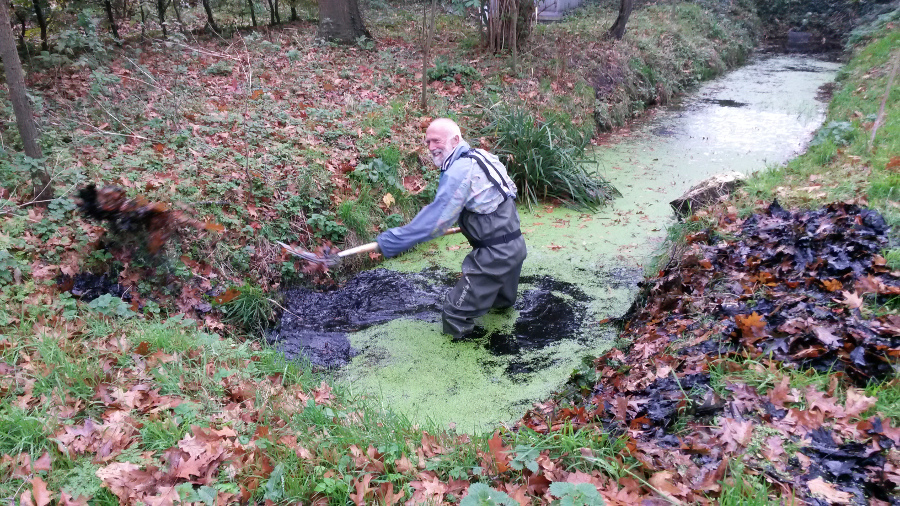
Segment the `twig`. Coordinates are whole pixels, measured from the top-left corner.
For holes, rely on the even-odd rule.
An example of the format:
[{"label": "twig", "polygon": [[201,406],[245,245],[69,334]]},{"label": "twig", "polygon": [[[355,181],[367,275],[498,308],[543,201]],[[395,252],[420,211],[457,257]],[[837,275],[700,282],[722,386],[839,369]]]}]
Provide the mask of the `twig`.
[{"label": "twig", "polygon": [[246,145],[245,158],[245,172],[249,189],[248,196],[249,194],[248,202],[254,198],[253,185],[253,179],[249,169],[250,161],[250,141],[247,129],[247,120],[250,98],[252,90],[252,65],[249,50],[243,37],[240,37],[247,57],[248,79],[247,95],[245,101],[244,113],[242,119],[242,125],[244,132]]},{"label": "twig", "polygon": [[230,201],[198,201],[200,202],[194,202],[189,204],[193,206],[202,205],[227,205],[231,203]]},{"label": "twig", "polygon": [[273,299],[267,297],[266,299],[280,308],[284,311],[288,312],[302,321],[303,319],[302,317],[291,311],[287,309]]},{"label": "twig", "polygon": [[204,54],[209,56],[213,56],[227,59],[241,63],[241,59],[238,57],[234,57],[226,54],[203,50],[189,46],[173,41],[166,41],[166,42],[178,45],[190,50]]},{"label": "twig", "polygon": [[155,88],[161,91],[163,91],[169,94],[170,95],[174,95],[172,92],[166,89],[148,82],[141,79],[131,77],[127,76],[119,76],[123,78],[143,83],[147,85]]},{"label": "twig", "polygon": [[[159,82],[154,77],[142,68],[142,67],[126,56],[125,58],[136,68],[150,79],[155,83]],[[141,82],[158,89],[164,91],[170,95],[174,95],[171,91],[154,84],[139,79],[126,76],[121,76],[129,79]]]},{"label": "twig", "polygon": [[124,56],[126,60],[127,60],[137,69],[145,75],[155,82],[157,82],[157,80],[150,74],[142,68],[142,67],[126,56]]},{"label": "twig", "polygon": [[105,108],[99,100],[95,99],[95,103],[108,115],[115,121],[117,122],[130,132],[132,136],[138,137],[131,128],[130,128],[123,122]]},{"label": "twig", "polygon": [[89,123],[77,120],[75,121],[78,123],[87,126],[91,127],[99,133],[107,135],[114,135],[119,136],[132,137],[149,141],[153,140],[136,134],[130,133],[126,134],[104,130]]},{"label": "twig", "polygon": [[890,94],[894,79],[900,64],[900,50],[895,52],[893,60],[893,67],[887,83],[886,90],[878,113],[872,129],[872,133],[869,140],[869,151],[871,152],[874,148],[874,142],[877,131],[883,121],[885,108],[887,100]]}]

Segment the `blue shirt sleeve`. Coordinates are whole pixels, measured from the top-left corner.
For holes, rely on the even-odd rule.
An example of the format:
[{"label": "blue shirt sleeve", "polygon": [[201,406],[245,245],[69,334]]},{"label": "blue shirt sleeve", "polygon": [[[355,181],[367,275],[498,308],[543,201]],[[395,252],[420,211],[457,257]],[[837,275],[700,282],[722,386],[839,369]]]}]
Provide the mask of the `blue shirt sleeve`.
[{"label": "blue shirt sleeve", "polygon": [[391,229],[377,236],[376,240],[383,255],[388,258],[395,256],[410,249],[418,244],[435,238],[444,234],[447,229],[457,221],[466,202],[471,184],[471,164],[457,162],[441,175],[436,196],[433,202],[425,207],[406,225]]}]

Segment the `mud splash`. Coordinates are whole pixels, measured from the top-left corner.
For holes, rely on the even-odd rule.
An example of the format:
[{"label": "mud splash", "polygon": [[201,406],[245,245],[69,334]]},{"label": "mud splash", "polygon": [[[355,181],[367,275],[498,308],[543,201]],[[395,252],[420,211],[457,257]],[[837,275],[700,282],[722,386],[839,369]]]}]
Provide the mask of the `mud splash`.
[{"label": "mud splash", "polygon": [[[326,291],[299,288],[286,291],[284,295],[285,310],[276,329],[267,336],[270,343],[291,358],[304,357],[317,367],[334,368],[346,365],[357,354],[347,334],[401,318],[438,322],[444,297],[456,282],[457,275],[445,270],[430,268],[417,273],[401,273],[384,269],[377,269],[360,273],[341,287]],[[505,312],[517,315],[509,333],[502,327],[479,326],[470,341],[486,339],[485,347],[493,355],[521,355],[526,352],[536,350],[576,335],[579,331],[587,313],[590,298],[575,285],[545,276],[526,276],[521,278],[521,284],[532,287],[525,289],[512,309]],[[533,368],[527,360],[512,359],[508,371],[511,375],[532,372]]]}]

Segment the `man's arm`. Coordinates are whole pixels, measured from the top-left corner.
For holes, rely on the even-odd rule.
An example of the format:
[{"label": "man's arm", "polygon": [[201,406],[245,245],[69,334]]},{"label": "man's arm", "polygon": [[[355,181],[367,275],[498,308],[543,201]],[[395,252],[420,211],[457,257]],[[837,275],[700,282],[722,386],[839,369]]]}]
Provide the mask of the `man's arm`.
[{"label": "man's arm", "polygon": [[386,257],[390,258],[410,249],[416,245],[443,235],[447,229],[457,221],[468,197],[471,181],[471,164],[457,161],[442,176],[434,201],[422,209],[411,222],[404,226],[391,229],[377,236],[376,240],[382,253]]}]

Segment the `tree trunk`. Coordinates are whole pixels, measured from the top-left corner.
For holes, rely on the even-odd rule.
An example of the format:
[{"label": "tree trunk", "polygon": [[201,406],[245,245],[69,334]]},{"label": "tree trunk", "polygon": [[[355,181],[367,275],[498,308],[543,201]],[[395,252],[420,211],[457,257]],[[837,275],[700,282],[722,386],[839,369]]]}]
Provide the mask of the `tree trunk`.
[{"label": "tree trunk", "polygon": [[120,39],[115,21],[111,0],[104,0],[105,8],[110,26],[111,31],[116,39]]},{"label": "tree trunk", "polygon": [[422,90],[420,107],[424,114],[427,110],[427,89],[428,81],[427,72],[434,27],[434,23],[437,0],[432,0],[431,11],[431,18],[429,22],[425,5],[423,3],[423,54],[422,77]]},{"label": "tree trunk", "polygon": [[207,25],[215,34],[219,34],[219,30],[214,20],[213,14],[209,0],[202,0],[202,3],[207,16]]},{"label": "tree trunk", "polygon": [[254,0],[248,0],[248,4],[249,4],[252,22],[252,27],[257,27],[257,21],[255,13]]},{"label": "tree trunk", "polygon": [[39,0],[33,0],[33,4],[37,20],[39,24],[41,35],[42,45],[41,43],[42,51],[49,51],[49,46],[47,36],[47,27],[46,20],[39,2]]},{"label": "tree trunk", "polygon": [[613,25],[609,29],[606,34],[606,38],[614,38],[617,40],[621,40],[624,36],[626,29],[626,25],[633,8],[633,0],[620,0],[620,7],[618,15]]},{"label": "tree trunk", "polygon": [[277,24],[281,24],[280,12],[279,5],[279,0],[274,0],[274,9],[276,22]]},{"label": "tree trunk", "polygon": [[346,44],[354,44],[360,37],[371,40],[372,36],[365,26],[359,9],[357,0],[319,0],[319,21],[317,39]]},{"label": "tree trunk", "polygon": [[144,7],[143,0],[139,0],[139,4],[141,17],[141,36],[142,42],[145,37],[146,23],[146,16]]},{"label": "tree trunk", "polygon": [[511,46],[511,64],[513,73],[518,73],[518,65],[517,38],[519,27],[519,21],[518,0],[513,0],[511,3],[511,17],[515,22],[510,30]]},{"label": "tree trunk", "polygon": [[[42,153],[38,144],[38,134],[31,106],[28,100],[24,80],[24,73],[17,53],[8,10],[9,6],[8,1],[0,1],[0,59],[2,59],[11,102],[13,107],[19,132],[23,143],[25,155],[33,160],[42,158]],[[39,201],[45,201],[53,198],[53,190],[50,184],[51,179],[45,168],[39,168],[32,164],[31,171],[34,200]]]},{"label": "tree trunk", "polygon": [[21,24],[21,30],[19,35],[19,39],[21,46],[21,51],[27,55],[27,51],[25,39],[26,25],[26,21],[25,17],[18,12],[16,12],[16,16]]},{"label": "tree trunk", "polygon": [[178,5],[178,0],[172,0],[172,5],[178,22],[182,31],[185,31],[185,26],[183,22],[180,9]]},{"label": "tree trunk", "polygon": [[290,8],[291,16],[290,21],[295,22],[298,20],[298,17],[295,5],[291,5]]},{"label": "tree trunk", "polygon": [[165,13],[167,9],[167,0],[156,0],[156,5],[159,21],[162,31],[163,38],[167,38],[167,30],[165,20]]},{"label": "tree trunk", "polygon": [[270,16],[270,26],[276,26],[275,8],[273,4],[273,0],[267,0],[269,8]]}]

